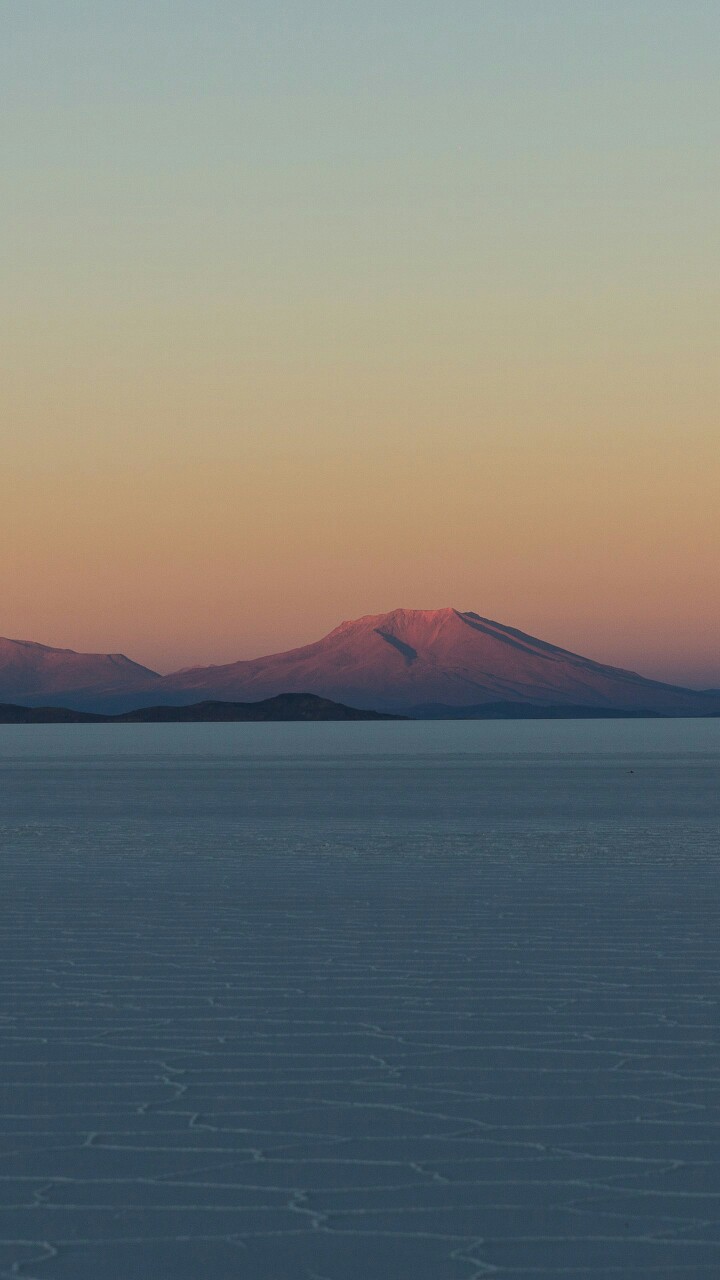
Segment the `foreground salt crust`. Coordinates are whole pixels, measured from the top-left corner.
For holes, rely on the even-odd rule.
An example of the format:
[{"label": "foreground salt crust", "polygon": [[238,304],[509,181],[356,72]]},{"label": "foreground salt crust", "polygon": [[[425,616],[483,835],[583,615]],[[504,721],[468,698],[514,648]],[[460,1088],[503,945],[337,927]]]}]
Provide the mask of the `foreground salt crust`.
[{"label": "foreground salt crust", "polygon": [[91,758],[38,755],[0,762],[0,984],[3,1024],[0,1076],[0,1276],[32,1280],[198,1280],[317,1280],[468,1280],[479,1276],[711,1277],[720,1264],[717,880],[717,752],[683,757],[434,754],[306,755],[296,745],[260,759],[243,749],[199,758],[180,753],[170,730],[167,752]]}]

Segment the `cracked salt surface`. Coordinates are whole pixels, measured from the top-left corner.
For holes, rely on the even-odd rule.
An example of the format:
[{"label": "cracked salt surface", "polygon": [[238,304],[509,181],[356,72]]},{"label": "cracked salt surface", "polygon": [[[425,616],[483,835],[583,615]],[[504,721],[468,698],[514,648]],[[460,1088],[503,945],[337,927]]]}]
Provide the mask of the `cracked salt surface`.
[{"label": "cracked salt surface", "polygon": [[720,721],[591,723],[12,727],[0,734],[0,1278],[30,1280],[476,1280],[486,1277],[714,1277],[720,1274],[720,1115],[718,877]]}]

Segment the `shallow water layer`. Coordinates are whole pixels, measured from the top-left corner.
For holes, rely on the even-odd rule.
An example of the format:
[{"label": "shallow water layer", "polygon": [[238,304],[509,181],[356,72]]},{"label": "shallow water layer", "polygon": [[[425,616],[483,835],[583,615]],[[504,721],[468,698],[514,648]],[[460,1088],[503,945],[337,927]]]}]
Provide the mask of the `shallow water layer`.
[{"label": "shallow water layer", "polygon": [[0,1277],[45,1280],[466,1280],[479,1277],[714,1277],[720,1273],[719,832],[720,721],[599,723],[96,726],[6,727],[0,736]]}]

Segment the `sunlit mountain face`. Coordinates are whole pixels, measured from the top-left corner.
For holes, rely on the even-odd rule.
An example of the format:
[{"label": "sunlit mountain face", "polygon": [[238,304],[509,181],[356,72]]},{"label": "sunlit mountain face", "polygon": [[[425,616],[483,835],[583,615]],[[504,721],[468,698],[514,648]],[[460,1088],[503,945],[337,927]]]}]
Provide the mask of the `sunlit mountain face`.
[{"label": "sunlit mountain face", "polygon": [[85,655],[17,641],[0,641],[0,699],[72,705],[89,710],[120,710],[139,705],[192,703],[202,698],[252,701],[294,692],[313,693],[361,708],[424,714],[500,703],[521,704],[537,707],[581,707],[678,715],[709,714],[720,708],[720,698],[645,679],[641,675],[593,661],[472,612],[448,607],[436,610],[399,610],[347,621],[316,642],[283,653],[217,666],[190,668],[162,677],[120,655]]},{"label": "sunlit mountain face", "polygon": [[156,673],[121,654],[78,653],[72,650],[54,648],[33,642],[0,638],[0,699],[22,701],[39,697],[72,694],[81,698],[146,690],[161,679]]}]

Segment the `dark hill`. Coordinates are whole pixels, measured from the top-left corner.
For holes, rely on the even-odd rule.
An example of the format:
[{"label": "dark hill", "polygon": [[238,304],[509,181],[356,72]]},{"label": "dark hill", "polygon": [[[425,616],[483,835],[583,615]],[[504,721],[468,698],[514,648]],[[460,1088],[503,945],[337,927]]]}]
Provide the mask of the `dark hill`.
[{"label": "dark hill", "polygon": [[314,721],[370,721],[403,719],[398,716],[353,708],[315,695],[302,693],[287,693],[256,702],[205,701],[184,706],[157,706],[142,708],[117,715],[88,713],[67,708],[49,707],[32,708],[13,704],[0,704],[0,724],[104,723],[160,723],[227,722]]},{"label": "dark hill", "polygon": [[107,719],[119,722],[221,722],[244,721],[250,722],[273,721],[342,721],[395,720],[404,717],[351,707],[316,695],[303,693],[285,693],[257,702],[231,702],[212,700],[181,706],[157,706],[130,711]]},{"label": "dark hill", "polygon": [[6,704],[0,703],[0,724],[27,724],[40,723],[44,724],[63,723],[94,723],[105,722],[114,718],[105,715],[82,712],[62,707],[44,707],[36,708],[13,704]]}]

